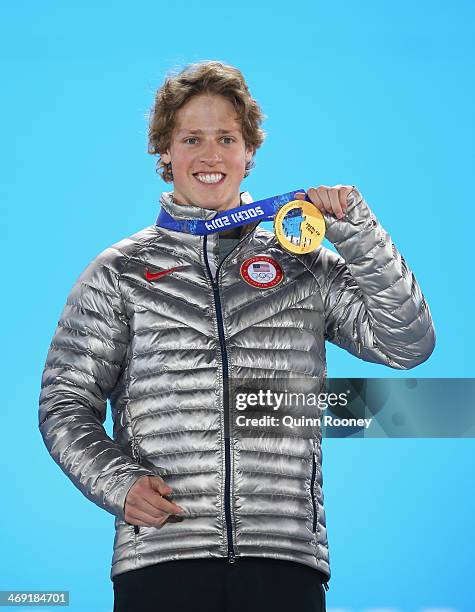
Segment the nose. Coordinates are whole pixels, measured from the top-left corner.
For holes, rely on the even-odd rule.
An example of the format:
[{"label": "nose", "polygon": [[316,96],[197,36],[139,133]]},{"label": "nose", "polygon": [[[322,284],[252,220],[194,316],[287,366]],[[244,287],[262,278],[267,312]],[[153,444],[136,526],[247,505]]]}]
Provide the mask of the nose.
[{"label": "nose", "polygon": [[202,147],[201,146],[200,157],[201,161],[211,166],[222,161],[222,157],[219,149],[219,145],[212,141],[210,142],[204,143]]}]

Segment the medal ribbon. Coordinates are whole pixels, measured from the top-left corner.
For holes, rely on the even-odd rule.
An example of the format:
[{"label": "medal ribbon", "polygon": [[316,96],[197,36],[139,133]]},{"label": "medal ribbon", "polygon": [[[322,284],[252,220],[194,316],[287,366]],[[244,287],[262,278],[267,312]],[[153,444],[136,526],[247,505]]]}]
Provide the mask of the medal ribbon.
[{"label": "medal ribbon", "polygon": [[304,189],[299,189],[290,192],[274,196],[248,204],[233,208],[219,213],[212,219],[207,220],[199,219],[194,219],[176,220],[162,207],[155,223],[158,226],[169,230],[198,235],[206,235],[222,231],[224,229],[241,226],[256,221],[271,221],[281,206],[295,199],[295,195],[300,192],[306,193]]}]

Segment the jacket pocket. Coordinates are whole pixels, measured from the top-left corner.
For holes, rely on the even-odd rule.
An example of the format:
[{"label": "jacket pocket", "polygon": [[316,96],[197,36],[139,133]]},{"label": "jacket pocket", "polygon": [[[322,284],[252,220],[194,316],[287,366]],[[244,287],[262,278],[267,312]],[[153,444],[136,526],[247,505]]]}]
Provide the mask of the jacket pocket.
[{"label": "jacket pocket", "polygon": [[316,468],[317,468],[315,459],[315,455],[316,454],[312,453],[312,474],[311,478],[310,487],[312,503],[313,515],[312,528],[312,532],[315,533],[317,525],[317,508],[315,496],[315,490]]}]

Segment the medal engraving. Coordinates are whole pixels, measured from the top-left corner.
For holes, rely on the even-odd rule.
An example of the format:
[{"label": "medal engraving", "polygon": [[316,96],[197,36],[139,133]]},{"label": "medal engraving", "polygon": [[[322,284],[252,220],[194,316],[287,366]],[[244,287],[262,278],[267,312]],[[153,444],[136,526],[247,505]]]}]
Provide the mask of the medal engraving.
[{"label": "medal engraving", "polygon": [[276,237],[281,246],[286,250],[295,254],[303,254],[312,252],[319,246],[323,239],[325,234],[325,224],[323,216],[319,209],[310,202],[303,200],[293,200],[282,206],[277,212],[274,219],[274,228]]}]

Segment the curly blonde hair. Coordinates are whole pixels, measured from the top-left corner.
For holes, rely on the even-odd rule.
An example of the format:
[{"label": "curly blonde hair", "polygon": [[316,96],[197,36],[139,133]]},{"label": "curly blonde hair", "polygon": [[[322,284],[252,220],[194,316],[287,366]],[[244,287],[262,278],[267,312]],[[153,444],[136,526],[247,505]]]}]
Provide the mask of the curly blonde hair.
[{"label": "curly blonde hair", "polygon": [[[170,146],[177,111],[193,96],[203,94],[221,95],[232,102],[240,122],[246,147],[253,149],[253,156],[264,140],[265,132],[260,126],[265,117],[256,101],[252,98],[242,73],[236,68],[218,61],[204,61],[190,64],[177,74],[169,74],[160,88],[156,92],[154,104],[150,111],[148,137],[148,153],[159,156],[156,166],[156,172],[160,174],[165,182],[173,182],[171,163],[165,164],[159,154],[166,152]],[[253,159],[246,164],[244,177],[248,176],[251,169],[255,165]]]}]

